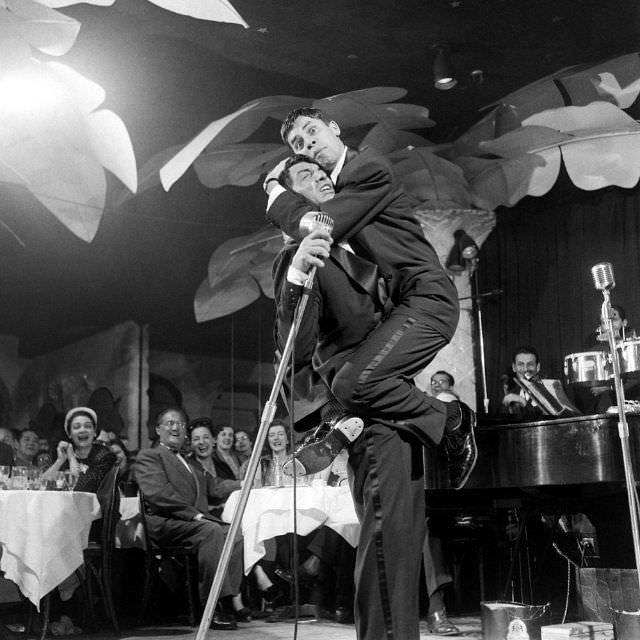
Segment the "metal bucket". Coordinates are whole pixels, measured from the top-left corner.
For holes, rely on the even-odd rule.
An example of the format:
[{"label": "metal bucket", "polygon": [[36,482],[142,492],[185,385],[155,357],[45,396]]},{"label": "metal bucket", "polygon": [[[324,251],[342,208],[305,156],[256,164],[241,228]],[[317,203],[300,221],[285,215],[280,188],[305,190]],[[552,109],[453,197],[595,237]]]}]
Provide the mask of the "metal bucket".
[{"label": "metal bucket", "polygon": [[483,636],[484,640],[541,640],[541,627],[550,623],[550,603],[543,605],[530,605],[514,602],[493,601],[481,603],[481,615]]}]

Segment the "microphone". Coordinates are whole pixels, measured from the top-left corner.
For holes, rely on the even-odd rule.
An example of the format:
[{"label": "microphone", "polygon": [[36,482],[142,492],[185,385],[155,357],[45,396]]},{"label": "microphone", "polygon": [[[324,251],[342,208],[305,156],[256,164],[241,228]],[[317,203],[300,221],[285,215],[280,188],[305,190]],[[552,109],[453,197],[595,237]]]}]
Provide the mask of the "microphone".
[{"label": "microphone", "polygon": [[320,230],[326,231],[330,236],[334,227],[334,221],[332,217],[320,211],[311,211],[304,214],[300,220],[299,227],[300,232],[304,237],[315,231]]},{"label": "microphone", "polygon": [[603,291],[608,290],[616,286],[613,271],[612,264],[608,262],[605,262],[594,265],[591,270],[595,288]]}]

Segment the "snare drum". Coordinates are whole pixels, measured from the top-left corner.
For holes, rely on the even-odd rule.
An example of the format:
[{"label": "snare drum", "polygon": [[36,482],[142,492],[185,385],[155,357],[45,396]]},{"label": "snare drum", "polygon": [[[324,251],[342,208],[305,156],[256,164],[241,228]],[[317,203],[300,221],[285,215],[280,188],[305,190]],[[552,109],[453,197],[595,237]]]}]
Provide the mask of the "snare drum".
[{"label": "snare drum", "polygon": [[570,354],[564,358],[564,370],[565,380],[567,384],[573,384],[586,383],[590,385],[597,383],[607,384],[609,379],[613,376],[613,369],[609,352],[603,351],[595,351],[593,352],[587,352]]},{"label": "snare drum", "polygon": [[632,339],[630,340],[626,340],[622,343],[620,363],[621,373],[640,373],[640,339]]}]

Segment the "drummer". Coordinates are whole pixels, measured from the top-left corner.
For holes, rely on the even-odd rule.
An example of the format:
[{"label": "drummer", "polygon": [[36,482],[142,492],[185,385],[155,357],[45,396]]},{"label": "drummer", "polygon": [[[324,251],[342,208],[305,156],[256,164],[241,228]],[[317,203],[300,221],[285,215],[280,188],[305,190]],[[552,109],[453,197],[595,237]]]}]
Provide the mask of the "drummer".
[{"label": "drummer", "polygon": [[515,349],[512,359],[511,371],[501,377],[504,396],[501,405],[501,413],[531,417],[538,417],[543,415],[543,410],[529,393],[518,385],[517,379],[531,379],[540,375],[540,359],[537,351],[533,346],[524,345]]},{"label": "drummer", "polygon": [[[576,402],[585,414],[595,414],[606,413],[607,409],[617,404],[614,387],[613,378],[605,384],[588,387],[588,393],[576,393]],[[636,338],[636,331],[629,328],[626,313],[623,307],[619,305],[611,305],[610,317],[616,342],[628,340]],[[608,330],[605,322],[601,320],[594,332],[587,337],[584,344],[585,351],[610,351]],[[640,400],[640,377],[636,376],[624,381],[625,399],[630,400]]]}]

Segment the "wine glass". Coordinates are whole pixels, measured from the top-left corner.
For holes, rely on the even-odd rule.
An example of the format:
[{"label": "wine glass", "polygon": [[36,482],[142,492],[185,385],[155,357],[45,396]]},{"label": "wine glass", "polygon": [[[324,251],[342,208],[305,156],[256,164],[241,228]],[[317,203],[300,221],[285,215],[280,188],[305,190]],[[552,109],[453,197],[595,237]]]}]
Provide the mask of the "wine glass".
[{"label": "wine glass", "polygon": [[15,466],[12,468],[11,481],[11,485],[12,489],[17,490],[23,490],[27,488],[27,467],[23,466]]}]

